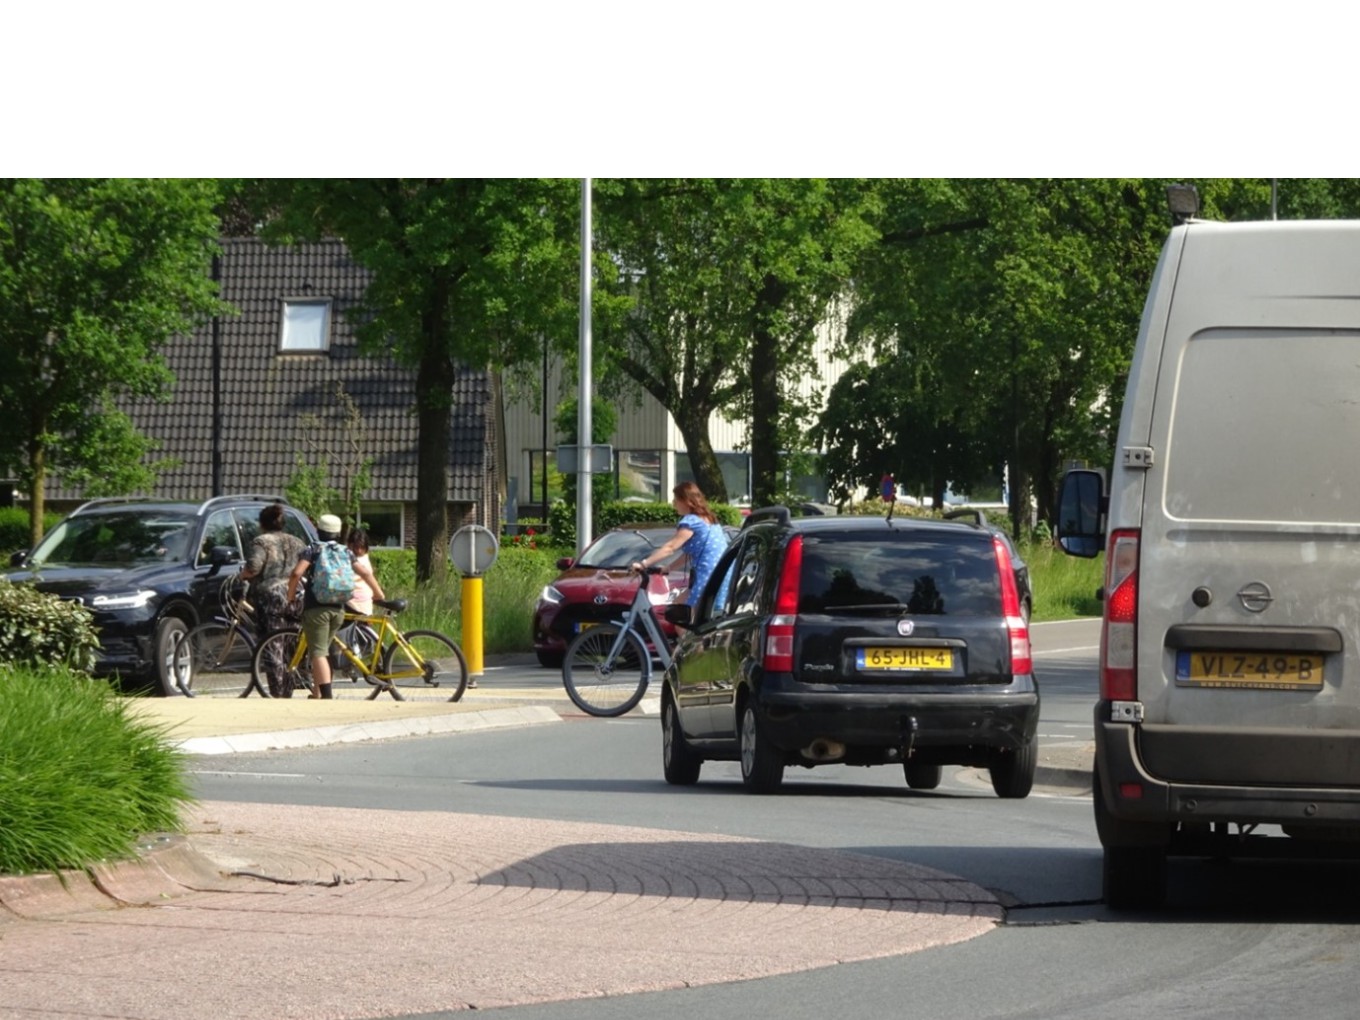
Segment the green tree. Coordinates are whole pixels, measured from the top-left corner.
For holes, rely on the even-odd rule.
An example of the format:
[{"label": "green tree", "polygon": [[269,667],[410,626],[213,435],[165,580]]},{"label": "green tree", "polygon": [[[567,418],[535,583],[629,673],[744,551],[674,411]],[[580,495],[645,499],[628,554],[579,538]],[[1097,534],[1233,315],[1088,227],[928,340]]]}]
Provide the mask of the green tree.
[{"label": "green tree", "polygon": [[862,182],[812,179],[685,179],[601,184],[600,247],[611,257],[598,265],[605,293],[632,301],[626,314],[597,316],[596,327],[606,371],[615,366],[669,410],[685,442],[694,478],[708,497],[724,503],[729,496],[707,431],[710,417],[717,410],[748,418],[756,500],[772,498],[778,487],[780,454],[803,444],[804,422],[794,397],[795,382],[806,374],[816,329],[831,314],[832,301],[845,291],[858,254],[877,240],[869,214],[876,204],[876,189]]},{"label": "green tree", "polygon": [[[1018,530],[1022,508],[1033,493],[1042,517],[1050,517],[1058,471],[1065,457],[1106,457],[1119,411],[1119,376],[1127,370],[1146,289],[1168,228],[1164,180],[907,180],[884,183],[883,242],[859,266],[850,337],[869,351],[861,366],[836,389],[822,423],[830,468],[841,488],[873,483],[885,468],[941,498],[948,481],[963,486],[1009,464],[1013,519]],[[1211,204],[1236,190],[1222,182],[1203,182]]]},{"label": "green tree", "polygon": [[151,488],[157,464],[145,462],[151,445],[112,402],[122,395],[165,397],[173,383],[159,351],[174,335],[183,334],[219,308],[209,270],[217,239],[216,182],[168,180],[0,179],[0,343],[7,354],[0,380],[0,467],[31,494],[31,542],[41,538],[46,483],[55,476],[96,494]]},{"label": "green tree", "polygon": [[368,352],[386,351],[416,373],[416,407],[419,431],[416,546],[418,579],[441,578],[446,571],[448,481],[454,387],[460,365],[476,368],[501,367],[540,355],[542,335],[568,336],[576,319],[577,241],[579,184],[568,180],[383,179],[371,180],[255,181],[244,190],[251,208],[265,221],[265,237],[282,242],[328,236],[342,238],[355,260],[374,274],[354,321],[360,342]]}]

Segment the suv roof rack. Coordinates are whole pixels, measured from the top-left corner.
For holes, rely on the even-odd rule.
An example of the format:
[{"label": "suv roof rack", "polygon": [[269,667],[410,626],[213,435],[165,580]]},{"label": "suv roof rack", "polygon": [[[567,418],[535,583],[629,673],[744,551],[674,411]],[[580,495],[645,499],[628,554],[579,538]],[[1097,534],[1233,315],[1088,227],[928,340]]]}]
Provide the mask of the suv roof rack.
[{"label": "suv roof rack", "polygon": [[84,501],[68,514],[72,516],[97,507],[119,504],[144,503],[164,503],[173,501],[151,497],[137,496],[115,496],[94,498]]},{"label": "suv roof rack", "polygon": [[201,514],[221,503],[241,501],[252,501],[275,502],[288,505],[286,498],[280,495],[262,494],[229,494],[210,498],[202,503],[198,508],[197,513]]},{"label": "suv roof rack", "polygon": [[743,529],[751,524],[765,520],[772,520],[781,525],[786,525],[791,522],[792,516],[788,508],[781,505],[773,505],[752,510],[743,523]]}]

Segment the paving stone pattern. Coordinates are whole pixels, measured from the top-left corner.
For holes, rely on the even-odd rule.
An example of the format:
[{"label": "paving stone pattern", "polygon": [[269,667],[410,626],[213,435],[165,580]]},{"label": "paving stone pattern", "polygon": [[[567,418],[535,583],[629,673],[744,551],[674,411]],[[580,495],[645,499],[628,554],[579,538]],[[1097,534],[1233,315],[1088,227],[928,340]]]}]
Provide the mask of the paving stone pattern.
[{"label": "paving stone pattern", "polygon": [[148,857],[156,872],[112,868],[103,883],[110,900],[97,906],[82,896],[68,898],[66,911],[30,900],[28,914],[0,924],[0,1017],[115,1017],[141,1020],[359,1018],[603,996],[738,980],[905,953],[980,936],[1001,921],[1002,909],[990,893],[969,882],[931,869],[873,857],[715,835],[456,814],[212,803],[195,806],[188,838]]}]

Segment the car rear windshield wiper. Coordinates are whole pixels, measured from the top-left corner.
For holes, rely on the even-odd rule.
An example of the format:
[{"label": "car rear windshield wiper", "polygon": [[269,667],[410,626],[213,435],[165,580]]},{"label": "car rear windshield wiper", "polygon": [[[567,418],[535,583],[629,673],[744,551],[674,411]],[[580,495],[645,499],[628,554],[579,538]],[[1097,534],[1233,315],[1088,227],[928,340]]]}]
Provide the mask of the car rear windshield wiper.
[{"label": "car rear windshield wiper", "polygon": [[853,614],[857,613],[870,614],[903,613],[910,612],[910,606],[899,602],[840,604],[828,602],[822,611],[826,612],[845,613]]}]

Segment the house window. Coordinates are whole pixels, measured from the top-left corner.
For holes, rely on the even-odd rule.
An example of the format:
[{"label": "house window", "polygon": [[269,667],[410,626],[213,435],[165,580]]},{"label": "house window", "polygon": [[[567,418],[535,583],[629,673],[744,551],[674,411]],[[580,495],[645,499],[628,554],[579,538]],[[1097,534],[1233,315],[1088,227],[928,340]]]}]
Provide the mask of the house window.
[{"label": "house window", "polygon": [[331,309],[331,299],[284,299],[280,350],[286,352],[325,352],[329,349]]},{"label": "house window", "polygon": [[402,522],[402,506],[398,504],[365,503],[361,504],[362,525],[369,532],[370,546],[375,547],[401,547],[403,543]]}]

